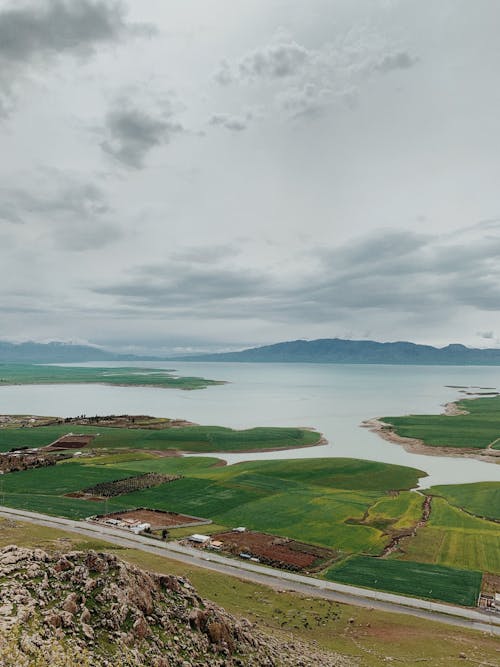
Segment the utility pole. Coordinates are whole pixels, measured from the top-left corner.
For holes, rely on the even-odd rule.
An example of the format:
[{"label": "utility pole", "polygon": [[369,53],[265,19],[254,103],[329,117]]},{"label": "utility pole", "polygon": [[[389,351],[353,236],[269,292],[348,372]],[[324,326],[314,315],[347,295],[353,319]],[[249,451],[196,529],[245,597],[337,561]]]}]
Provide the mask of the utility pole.
[{"label": "utility pole", "polygon": [[4,471],[0,471],[0,490],[1,504],[4,505],[5,498],[4,497],[4,480],[3,475],[4,477]]}]

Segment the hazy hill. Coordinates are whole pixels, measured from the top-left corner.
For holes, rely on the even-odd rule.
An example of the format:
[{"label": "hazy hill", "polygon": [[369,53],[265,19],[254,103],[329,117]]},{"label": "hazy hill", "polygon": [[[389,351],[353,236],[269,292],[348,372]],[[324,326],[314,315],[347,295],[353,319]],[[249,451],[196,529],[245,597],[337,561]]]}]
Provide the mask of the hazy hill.
[{"label": "hazy hill", "polygon": [[237,352],[199,355],[190,357],[189,360],[212,361],[260,362],[302,362],[335,363],[401,364],[500,365],[500,349],[480,349],[468,348],[459,344],[451,344],[442,348],[408,342],[394,342],[382,343],[374,341],[359,341],[334,338],[309,341],[303,340],[289,341],[261,347],[252,348]]},{"label": "hazy hill", "polygon": [[60,342],[38,343],[33,342],[13,343],[0,341],[0,362],[46,363],[100,361],[131,361],[144,359],[153,360],[158,360],[158,358],[150,357],[141,357],[133,355],[118,355],[98,347]]}]

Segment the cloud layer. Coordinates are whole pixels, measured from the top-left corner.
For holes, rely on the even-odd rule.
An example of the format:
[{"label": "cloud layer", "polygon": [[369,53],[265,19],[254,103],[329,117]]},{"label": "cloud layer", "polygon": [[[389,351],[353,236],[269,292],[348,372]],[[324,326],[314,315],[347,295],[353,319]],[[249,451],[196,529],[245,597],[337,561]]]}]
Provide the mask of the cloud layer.
[{"label": "cloud layer", "polygon": [[0,3],[0,300],[3,337],[65,338],[157,344],[166,339],[205,346],[265,343],[288,338],[342,336],[407,339],[438,344],[451,341],[497,346],[500,327],[500,205],[496,175],[500,167],[500,98],[492,82],[497,79],[499,5],[458,0],[429,3],[378,0],[238,3],[222,0],[176,3],[105,0],[6,0]]},{"label": "cloud layer", "polygon": [[500,300],[500,268],[495,260],[500,254],[500,239],[479,239],[471,243],[434,236],[394,230],[382,230],[363,239],[357,239],[338,247],[313,249],[302,260],[307,270],[275,274],[271,266],[257,271],[249,267],[229,268],[226,256],[202,266],[191,253],[189,261],[170,259],[163,265],[144,265],[136,268],[122,281],[95,288],[96,293],[114,298],[117,305],[148,312],[161,312],[166,318],[170,313],[196,320],[199,316],[234,319],[248,319],[259,318],[287,322],[335,322],[351,312],[390,312],[391,316],[432,317],[442,318],[455,313],[463,306],[486,311],[496,311]]}]

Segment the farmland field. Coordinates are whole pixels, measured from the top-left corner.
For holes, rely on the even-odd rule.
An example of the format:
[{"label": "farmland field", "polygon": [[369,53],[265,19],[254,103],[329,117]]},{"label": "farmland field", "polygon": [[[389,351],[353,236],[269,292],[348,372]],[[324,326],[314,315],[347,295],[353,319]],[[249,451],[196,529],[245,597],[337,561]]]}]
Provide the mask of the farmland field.
[{"label": "farmland field", "polygon": [[483,449],[490,445],[500,438],[500,396],[461,400],[456,403],[457,409],[466,410],[469,414],[447,415],[413,415],[394,417],[382,417],[381,421],[392,425],[396,433],[403,437],[421,439],[427,446]]},{"label": "farmland field", "polygon": [[377,559],[368,557],[357,556],[348,559],[340,564],[329,569],[325,576],[329,580],[396,593],[468,606],[475,606],[479,595],[482,576],[481,572],[424,564],[415,562]]},{"label": "farmland field", "polygon": [[402,548],[404,552],[402,559],[416,560],[427,563],[479,570],[496,574],[500,574],[500,526],[496,523],[471,516],[457,508],[450,505],[443,499],[435,497],[432,503],[432,510],[428,524],[417,532],[416,537],[403,541]]},{"label": "farmland field", "polygon": [[134,449],[157,450],[177,450],[193,452],[236,451],[246,451],[268,449],[285,449],[318,444],[321,438],[321,433],[307,429],[271,427],[260,427],[243,430],[234,430],[229,428],[214,426],[197,426],[193,425],[170,428],[155,429],[141,428],[128,428],[58,424],[28,428],[0,428],[0,452],[21,446],[36,447],[45,446],[72,431],[76,434],[86,434],[95,436],[91,449]]},{"label": "farmland field", "polygon": [[423,500],[422,496],[413,492],[402,492],[395,496],[385,496],[375,503],[370,509],[366,518],[365,522],[372,525],[385,525],[392,530],[402,530],[412,528],[421,519],[422,513],[422,506]]},{"label": "farmland field", "polygon": [[97,484],[126,478],[138,473],[157,472],[182,475],[182,479],[111,498],[107,501],[109,512],[145,507],[206,517],[223,527],[245,525],[249,528],[288,537],[350,553],[381,553],[389,538],[382,529],[365,525],[352,525],[346,520],[361,519],[371,506],[385,496],[388,491],[415,486],[423,472],[411,468],[351,459],[327,459],[251,462],[228,467],[216,467],[217,459],[201,458],[143,458],[140,454],[137,461],[118,459],[115,464],[107,453],[107,464],[98,465],[95,458],[88,462],[82,459],[68,461],[58,466],[4,475],[3,492],[6,505],[77,518],[104,513],[104,502],[72,498],[65,496]]},{"label": "farmland field", "polygon": [[[93,456],[67,460],[54,466],[6,474],[2,480],[4,505],[75,518],[133,509],[141,507],[207,518],[214,522],[220,532],[242,524],[251,530],[292,539],[330,549],[346,560],[339,568],[331,568],[326,576],[352,578],[354,565],[365,564],[353,583],[464,604],[470,604],[471,590],[464,588],[462,599],[452,580],[456,571],[467,571],[466,580],[483,572],[500,573],[500,530],[498,524],[473,516],[450,504],[453,495],[472,498],[496,491],[494,485],[465,485],[473,488],[439,487],[440,494],[449,498],[433,497],[430,520],[411,537],[404,538],[398,550],[385,559],[368,558],[381,555],[393,537],[412,530],[422,517],[423,495],[411,491],[425,473],[416,469],[376,462],[345,458],[253,461],[224,467],[217,458],[157,456],[139,448],[135,451],[110,447],[100,454],[97,448]],[[90,488],[149,473],[180,477],[150,488],[143,488],[101,501],[95,498],[86,500],[67,496]],[[109,428],[109,439],[126,432],[128,437],[147,435],[155,439],[174,430],[157,430]],[[443,574],[443,587],[425,588],[436,572]],[[379,581],[367,564],[386,573]],[[31,434],[56,427],[21,429]],[[353,556],[363,556],[363,561],[349,559]]]},{"label": "farmland field", "polygon": [[20,384],[71,384],[96,383],[119,386],[144,386],[162,388],[174,388],[186,390],[202,389],[212,385],[226,384],[222,382],[198,377],[177,377],[173,372],[161,369],[139,368],[105,368],[71,367],[29,364],[10,364],[0,363],[0,386]]},{"label": "farmland field", "polygon": [[288,540],[264,533],[251,531],[227,531],[217,534],[213,534],[211,538],[222,543],[222,551],[230,554],[239,555],[243,552],[249,556],[257,557],[260,562],[276,567],[293,570],[316,569],[323,569],[334,560],[336,554],[332,551],[293,540]]},{"label": "farmland field", "polygon": [[460,507],[477,516],[492,519],[500,520],[500,483],[496,482],[479,482],[469,484],[438,486],[428,489],[428,493],[444,497],[451,504],[455,506]]}]

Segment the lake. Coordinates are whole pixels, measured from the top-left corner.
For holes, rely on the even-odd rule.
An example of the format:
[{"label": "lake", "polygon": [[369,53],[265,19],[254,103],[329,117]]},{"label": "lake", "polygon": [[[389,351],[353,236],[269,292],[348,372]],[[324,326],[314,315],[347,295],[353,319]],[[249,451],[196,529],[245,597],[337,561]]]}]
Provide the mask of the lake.
[{"label": "lake", "polygon": [[425,471],[430,475],[422,480],[422,486],[480,481],[500,481],[500,465],[484,463],[475,460],[411,454],[398,445],[387,442],[358,424],[371,417],[420,413],[440,413],[443,404],[463,396],[455,389],[447,388],[446,384],[498,388],[500,384],[500,367],[456,366],[430,366],[222,363],[218,362],[114,363],[78,364],[79,366],[131,366],[174,369],[181,375],[193,375],[229,381],[230,384],[194,391],[135,387],[111,387],[100,385],[9,386],[0,388],[0,413],[33,414],[63,416],[121,413],[142,414],[187,419],[194,422],[240,428],[256,426],[305,426],[317,428],[330,441],[326,446],[257,454],[226,454],[222,457],[230,464],[245,460],[326,457],[353,457],[411,466]]}]

